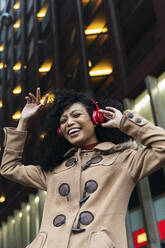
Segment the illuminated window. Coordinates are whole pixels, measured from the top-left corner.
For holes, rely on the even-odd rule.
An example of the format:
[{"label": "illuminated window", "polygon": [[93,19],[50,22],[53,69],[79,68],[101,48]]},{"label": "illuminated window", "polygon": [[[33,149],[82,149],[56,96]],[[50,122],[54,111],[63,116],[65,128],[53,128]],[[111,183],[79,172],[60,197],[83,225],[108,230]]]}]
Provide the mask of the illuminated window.
[{"label": "illuminated window", "polygon": [[[47,103],[50,104],[52,104],[54,102],[55,96],[52,92],[51,94],[49,94]],[[43,103],[45,99],[46,95],[44,95],[40,101],[40,103]]]},{"label": "illuminated window", "polygon": [[0,198],[0,203],[6,202],[5,201],[6,199],[4,195],[1,195]]},{"label": "illuminated window", "polygon": [[89,74],[91,77],[104,76],[110,75],[113,71],[113,68],[110,61],[105,57],[104,56],[101,61],[90,69]]},{"label": "illuminated window", "polygon": [[12,93],[16,95],[21,93],[22,91],[22,89],[20,85],[19,85],[12,91],[14,92]]},{"label": "illuminated window", "polygon": [[4,45],[2,43],[0,46],[0,52],[3,52],[4,50]]},{"label": "illuminated window", "polygon": [[112,68],[106,68],[102,69],[93,69],[89,71],[89,75],[92,77],[97,76],[103,76],[110,75],[112,72]]},{"label": "illuminated window", "polygon": [[14,115],[13,113],[12,119],[15,120],[19,120],[21,116],[21,111],[19,109]]},{"label": "illuminated window", "polygon": [[14,7],[13,5],[14,10],[18,10],[20,7],[20,1],[17,1],[14,5]]},{"label": "illuminated window", "polygon": [[84,6],[88,4],[90,1],[91,0],[82,0],[82,2]]},{"label": "illuminated window", "polygon": [[21,20],[19,19],[14,23],[13,27],[15,30],[19,29],[21,24]]},{"label": "illuminated window", "polygon": [[0,62],[0,70],[3,69],[4,66],[2,62]]},{"label": "illuminated window", "polygon": [[88,62],[88,66],[91,67],[92,67],[92,61],[90,59]]},{"label": "illuminated window", "polygon": [[47,11],[48,5],[44,5],[42,9],[40,9],[40,10],[37,14],[38,21],[40,21],[41,22],[46,15]]},{"label": "illuminated window", "polygon": [[2,100],[0,100],[0,108],[4,107],[3,106]]},{"label": "illuminated window", "polygon": [[53,60],[49,59],[47,60],[43,63],[39,69],[39,72],[45,74],[51,70],[52,65],[52,61]]},{"label": "illuminated window", "polygon": [[42,133],[40,136],[41,139],[45,139],[44,138],[46,134],[47,133]]},{"label": "illuminated window", "polygon": [[19,61],[13,66],[13,70],[16,71],[20,70],[21,68],[21,62]]},{"label": "illuminated window", "polygon": [[108,32],[108,28],[106,27],[99,27],[99,23],[97,28],[97,26],[95,27],[89,27],[85,30],[85,34],[88,35],[93,35],[107,33]]}]

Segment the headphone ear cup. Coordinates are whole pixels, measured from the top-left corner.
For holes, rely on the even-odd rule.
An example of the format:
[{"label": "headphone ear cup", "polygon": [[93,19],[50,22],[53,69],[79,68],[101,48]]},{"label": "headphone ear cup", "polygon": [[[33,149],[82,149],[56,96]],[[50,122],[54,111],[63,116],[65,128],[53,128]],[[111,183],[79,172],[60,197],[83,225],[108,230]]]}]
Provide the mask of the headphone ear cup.
[{"label": "headphone ear cup", "polygon": [[92,120],[95,125],[99,125],[99,124],[97,120],[97,116],[96,112],[98,111],[94,110],[92,114]]},{"label": "headphone ear cup", "polygon": [[59,127],[57,129],[57,134],[60,138],[62,135],[62,133]]},{"label": "headphone ear cup", "polygon": [[92,116],[92,120],[94,124],[98,126],[102,123],[104,122],[104,118],[103,114],[96,110],[94,110]]}]

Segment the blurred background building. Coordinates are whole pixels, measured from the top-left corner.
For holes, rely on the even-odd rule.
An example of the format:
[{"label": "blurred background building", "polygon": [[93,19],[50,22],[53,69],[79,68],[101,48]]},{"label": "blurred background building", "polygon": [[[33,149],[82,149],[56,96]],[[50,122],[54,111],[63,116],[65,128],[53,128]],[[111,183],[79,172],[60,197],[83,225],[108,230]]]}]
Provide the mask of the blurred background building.
[{"label": "blurred background building", "polygon": [[[7,126],[16,126],[20,117],[21,109],[25,103],[24,98],[31,90],[34,94],[37,86],[41,88],[42,96],[56,88],[64,88],[89,91],[96,97],[114,97],[123,102],[125,108],[131,108],[152,122],[165,128],[165,30],[164,26],[165,20],[165,1],[161,0],[27,0],[0,0],[0,128],[1,147],[3,151],[3,136],[2,127]],[[148,247],[154,248],[165,247],[165,169],[161,169],[139,183],[132,195],[126,220],[129,248]],[[46,192],[38,191],[10,182],[0,176],[0,248],[23,248],[35,237],[39,229]],[[33,134],[27,141],[27,147],[25,157],[26,162],[32,163],[34,159],[34,154],[37,137],[42,139],[45,131],[42,125],[36,129],[32,122]],[[49,103],[53,102],[53,95],[49,96]]]}]

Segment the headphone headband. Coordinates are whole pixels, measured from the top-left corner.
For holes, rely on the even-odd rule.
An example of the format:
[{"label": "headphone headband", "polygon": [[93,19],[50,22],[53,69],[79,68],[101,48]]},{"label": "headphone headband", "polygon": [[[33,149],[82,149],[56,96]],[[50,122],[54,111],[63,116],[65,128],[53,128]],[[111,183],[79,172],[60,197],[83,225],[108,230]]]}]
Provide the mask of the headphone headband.
[{"label": "headphone headband", "polygon": [[90,99],[95,105],[98,111],[100,109],[98,105],[94,100],[90,98]]}]

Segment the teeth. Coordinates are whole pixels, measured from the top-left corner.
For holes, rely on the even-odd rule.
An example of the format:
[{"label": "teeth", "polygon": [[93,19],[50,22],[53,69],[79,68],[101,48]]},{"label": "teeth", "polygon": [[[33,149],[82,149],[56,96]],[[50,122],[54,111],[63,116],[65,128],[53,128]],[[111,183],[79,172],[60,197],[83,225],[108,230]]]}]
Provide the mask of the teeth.
[{"label": "teeth", "polygon": [[75,132],[80,131],[80,129],[79,128],[75,128],[68,131],[70,132],[67,133],[71,134]]}]

